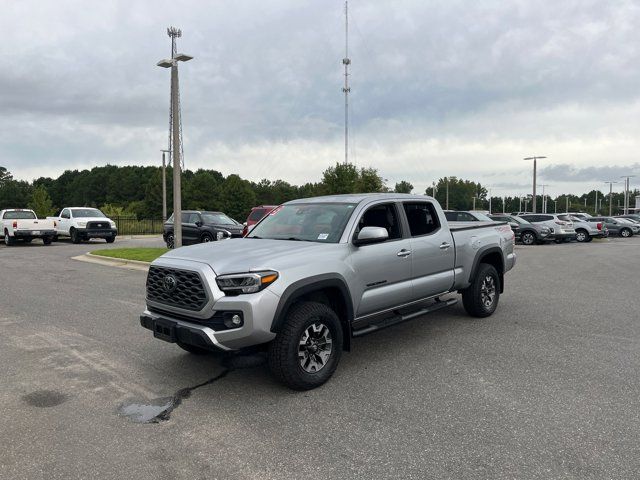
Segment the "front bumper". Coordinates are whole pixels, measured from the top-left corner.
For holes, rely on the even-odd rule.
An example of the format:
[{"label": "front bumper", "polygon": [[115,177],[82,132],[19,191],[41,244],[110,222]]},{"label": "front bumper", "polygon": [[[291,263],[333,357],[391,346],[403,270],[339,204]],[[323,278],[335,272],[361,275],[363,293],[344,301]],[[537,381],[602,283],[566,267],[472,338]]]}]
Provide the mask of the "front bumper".
[{"label": "front bumper", "polygon": [[[187,311],[147,299],[147,308],[139,319],[142,326],[153,331],[156,338],[171,342],[179,342],[214,350],[236,350],[269,342],[276,336],[270,329],[281,297],[268,288],[257,293],[232,296],[226,296],[217,286],[215,273],[208,264],[165,258],[161,258],[154,262],[154,266],[182,269],[199,273],[207,292],[208,302],[200,311]],[[211,321],[216,316],[225,312],[241,312],[243,323],[239,328],[221,328]],[[163,335],[163,329],[169,332],[169,335]]]},{"label": "front bumper", "polygon": [[113,229],[77,229],[78,233],[83,239],[98,238],[103,238],[103,239],[116,237],[118,232],[115,228]]},{"label": "front bumper", "polygon": [[[55,230],[40,230],[36,231],[32,230],[14,230],[14,237],[19,238],[36,238],[53,237],[57,234]],[[39,232],[36,234],[33,232]]]}]

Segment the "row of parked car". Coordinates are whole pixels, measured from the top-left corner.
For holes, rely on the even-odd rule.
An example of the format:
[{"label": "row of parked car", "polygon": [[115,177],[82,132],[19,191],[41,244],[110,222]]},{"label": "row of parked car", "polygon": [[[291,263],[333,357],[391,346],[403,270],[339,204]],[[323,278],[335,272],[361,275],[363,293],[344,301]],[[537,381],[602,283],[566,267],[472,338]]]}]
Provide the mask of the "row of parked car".
[{"label": "row of parked car", "polygon": [[559,243],[571,241],[584,242],[589,242],[596,238],[603,238],[612,235],[627,238],[640,233],[640,214],[631,214],[612,217],[606,216],[592,216],[586,213],[579,212],[559,213],[550,214],[546,213],[514,212],[510,214],[493,214],[481,211],[448,211],[444,213],[450,222],[494,221],[508,222],[518,240],[525,245],[540,244],[551,241]]},{"label": "row of parked car", "polygon": [[0,220],[1,224],[0,235],[4,240],[5,245],[10,246],[19,241],[30,244],[34,239],[41,239],[45,245],[49,245],[60,237],[65,236],[69,237],[74,244],[93,238],[102,238],[108,243],[113,243],[117,235],[116,223],[107,217],[99,209],[83,207],[66,207],[56,216],[39,219],[34,211],[29,209],[6,209],[0,211]]}]

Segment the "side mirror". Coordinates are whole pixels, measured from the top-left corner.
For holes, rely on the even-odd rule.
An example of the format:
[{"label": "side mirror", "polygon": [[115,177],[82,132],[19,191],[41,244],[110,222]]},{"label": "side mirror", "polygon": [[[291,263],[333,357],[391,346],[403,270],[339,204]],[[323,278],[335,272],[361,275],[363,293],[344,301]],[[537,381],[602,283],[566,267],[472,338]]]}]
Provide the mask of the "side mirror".
[{"label": "side mirror", "polygon": [[204,224],[200,221],[196,221],[195,223],[196,227],[200,227]]},{"label": "side mirror", "polygon": [[358,246],[370,244],[383,242],[388,239],[388,233],[386,229],[381,227],[365,227],[361,229],[357,236],[353,241],[354,245]]},{"label": "side mirror", "polygon": [[243,227],[247,227],[247,222],[244,222],[242,223]]}]

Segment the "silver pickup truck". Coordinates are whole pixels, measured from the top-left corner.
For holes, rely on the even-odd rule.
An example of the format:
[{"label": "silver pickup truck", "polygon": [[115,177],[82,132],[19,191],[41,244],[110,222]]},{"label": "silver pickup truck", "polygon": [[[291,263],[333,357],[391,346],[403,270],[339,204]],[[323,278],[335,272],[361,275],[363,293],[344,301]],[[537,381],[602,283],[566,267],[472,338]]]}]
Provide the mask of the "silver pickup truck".
[{"label": "silver pickup truck", "polygon": [[291,201],[273,210],[243,238],[185,247],[168,252],[151,264],[146,283],[146,310],[140,317],[141,326],[153,331],[155,337],[171,342],[192,353],[205,353],[212,350],[235,351],[258,346],[266,349],[269,366],[275,377],[291,388],[302,390],[314,388],[328,380],[337,367],[342,351],[350,349],[353,338],[450,306],[458,301],[449,293],[461,293],[464,307],[471,316],[486,317],[494,313],[504,286],[504,275],[515,265],[514,236],[508,224],[495,222],[474,222],[449,225],[439,204],[433,198],[406,194],[362,194],[329,196]]}]

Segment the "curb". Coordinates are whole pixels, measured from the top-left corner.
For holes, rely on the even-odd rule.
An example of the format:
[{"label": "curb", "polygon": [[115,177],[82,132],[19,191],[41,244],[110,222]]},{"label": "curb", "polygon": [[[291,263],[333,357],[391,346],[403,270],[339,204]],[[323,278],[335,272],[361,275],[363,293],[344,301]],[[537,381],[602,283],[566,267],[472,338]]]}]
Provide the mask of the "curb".
[{"label": "curb", "polygon": [[71,258],[74,260],[106,266],[142,271],[148,271],[150,263],[142,261],[121,259],[96,255],[93,255],[90,251],[85,254]]}]

